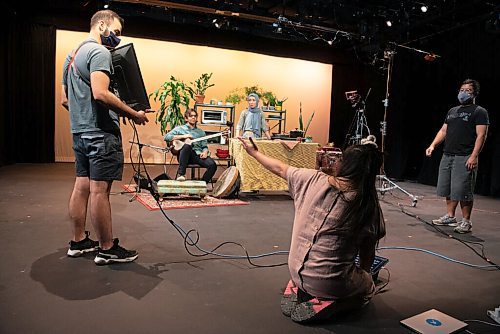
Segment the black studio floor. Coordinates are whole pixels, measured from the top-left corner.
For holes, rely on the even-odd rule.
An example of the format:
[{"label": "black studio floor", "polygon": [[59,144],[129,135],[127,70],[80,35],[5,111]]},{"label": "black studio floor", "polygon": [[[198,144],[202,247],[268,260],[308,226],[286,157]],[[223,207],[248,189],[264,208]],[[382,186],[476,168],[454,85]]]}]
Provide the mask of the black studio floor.
[{"label": "black studio floor", "polygon": [[[475,319],[492,322],[486,315],[487,310],[500,306],[500,272],[473,268],[418,251],[408,250],[381,250],[379,255],[389,258],[390,281],[384,292],[377,295],[366,308],[339,318],[309,326],[297,325],[281,314],[279,303],[281,291],[288,280],[288,267],[256,268],[244,260],[193,257],[186,252],[182,238],[159,211],[149,211],[136,201],[129,202],[131,194],[120,194],[122,182],[113,185],[112,206],[115,234],[126,247],[138,249],[141,254],[135,263],[97,267],[92,256],[70,259],[65,255],[70,234],[67,213],[67,204],[73,181],[73,164],[55,164],[19,164],[0,168],[0,181],[2,192],[0,200],[0,333],[331,333],[410,333],[399,324],[400,320],[434,308],[461,320]],[[226,241],[241,243],[251,255],[288,250],[294,206],[286,193],[261,194],[240,196],[251,205],[197,209],[166,210],[166,214],[184,230],[197,229],[200,247],[210,249]],[[438,232],[432,227],[402,212],[400,208],[427,221],[444,213],[444,201],[433,194],[436,188],[412,183],[398,183],[405,189],[421,197],[416,207],[410,207],[411,199],[397,190],[382,196],[382,206],[387,222],[387,237],[381,241],[380,247],[401,247],[425,249],[457,260],[479,265],[489,265],[467,246]],[[464,240],[480,243],[491,260],[500,264],[500,199],[477,196],[473,216],[473,234],[461,236],[454,234],[449,227],[442,229]],[[499,328],[472,321],[468,329],[474,333],[500,333]],[[258,264],[265,265],[286,262],[286,256],[278,255],[253,260]],[[244,255],[243,249],[230,244],[216,250],[221,253]],[[128,181],[132,172],[127,165],[124,181]],[[382,281],[387,281],[388,273],[383,270],[380,275]]]}]

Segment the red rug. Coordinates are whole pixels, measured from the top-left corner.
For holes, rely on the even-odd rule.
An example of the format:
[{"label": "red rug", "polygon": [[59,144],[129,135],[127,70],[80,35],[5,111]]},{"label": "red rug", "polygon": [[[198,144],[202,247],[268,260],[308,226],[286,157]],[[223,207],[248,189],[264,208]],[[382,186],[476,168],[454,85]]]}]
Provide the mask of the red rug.
[{"label": "red rug", "polygon": [[[162,208],[165,210],[178,209],[194,208],[209,207],[224,206],[247,205],[250,203],[235,199],[219,199],[207,195],[202,199],[198,196],[179,195],[177,196],[171,196],[165,197],[160,200]],[[149,210],[160,210],[158,204],[151,194],[146,190],[143,190],[136,196],[136,200],[143,205]],[[130,185],[123,185],[124,189],[129,192],[132,197],[135,193],[135,184]]]}]

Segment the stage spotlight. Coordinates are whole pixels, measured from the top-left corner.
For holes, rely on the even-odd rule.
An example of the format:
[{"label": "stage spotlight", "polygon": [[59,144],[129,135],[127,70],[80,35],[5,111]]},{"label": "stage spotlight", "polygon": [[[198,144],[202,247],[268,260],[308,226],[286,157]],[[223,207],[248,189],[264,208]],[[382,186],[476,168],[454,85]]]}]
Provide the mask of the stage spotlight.
[{"label": "stage spotlight", "polygon": [[331,46],[332,44],[333,46],[333,40],[329,40],[327,43]]},{"label": "stage spotlight", "polygon": [[279,21],[272,23],[272,26],[275,33],[282,33],[282,29],[281,25]]},{"label": "stage spotlight", "polygon": [[392,27],[392,23],[389,19],[388,21],[387,19],[386,24],[388,27]]},{"label": "stage spotlight", "polygon": [[214,18],[212,22],[216,28],[220,29],[222,25],[222,22],[218,19],[216,18],[215,20]]},{"label": "stage spotlight", "polygon": [[106,1],[104,1],[103,8],[105,9],[109,9],[110,1],[108,0]]},{"label": "stage spotlight", "polygon": [[426,13],[428,10],[428,6],[424,5],[422,5],[421,8],[420,8],[423,13]]}]

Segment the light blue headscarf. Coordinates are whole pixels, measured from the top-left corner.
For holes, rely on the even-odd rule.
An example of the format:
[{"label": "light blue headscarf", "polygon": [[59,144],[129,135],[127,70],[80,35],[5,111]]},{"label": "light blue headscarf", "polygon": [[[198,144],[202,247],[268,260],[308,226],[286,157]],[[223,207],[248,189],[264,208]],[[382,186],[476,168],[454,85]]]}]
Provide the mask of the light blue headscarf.
[{"label": "light blue headscarf", "polygon": [[247,99],[251,97],[254,97],[256,101],[256,106],[257,107],[253,108],[248,107],[249,114],[250,118],[250,122],[252,129],[251,129],[253,133],[254,133],[256,137],[261,137],[261,111],[259,107],[259,96],[255,93],[250,93],[247,97]]}]

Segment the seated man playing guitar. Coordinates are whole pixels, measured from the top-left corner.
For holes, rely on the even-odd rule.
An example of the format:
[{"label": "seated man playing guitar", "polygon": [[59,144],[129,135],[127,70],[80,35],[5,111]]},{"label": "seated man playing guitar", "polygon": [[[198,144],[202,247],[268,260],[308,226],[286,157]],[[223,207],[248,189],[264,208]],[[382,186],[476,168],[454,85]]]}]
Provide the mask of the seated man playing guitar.
[{"label": "seated man playing guitar", "polygon": [[[207,140],[196,140],[206,136],[206,133],[201,129],[196,126],[198,114],[196,110],[190,108],[184,113],[184,117],[187,123],[176,127],[165,135],[164,140],[168,142],[174,142],[176,147],[183,146],[178,151],[173,148],[171,150],[173,154],[178,154],[179,167],[177,180],[182,181],[186,180],[185,175],[188,164],[197,164],[207,169],[202,178],[208,185],[217,170],[217,166],[214,160],[208,156],[209,152],[208,147]],[[179,141],[184,142],[184,144],[178,145]]]}]

